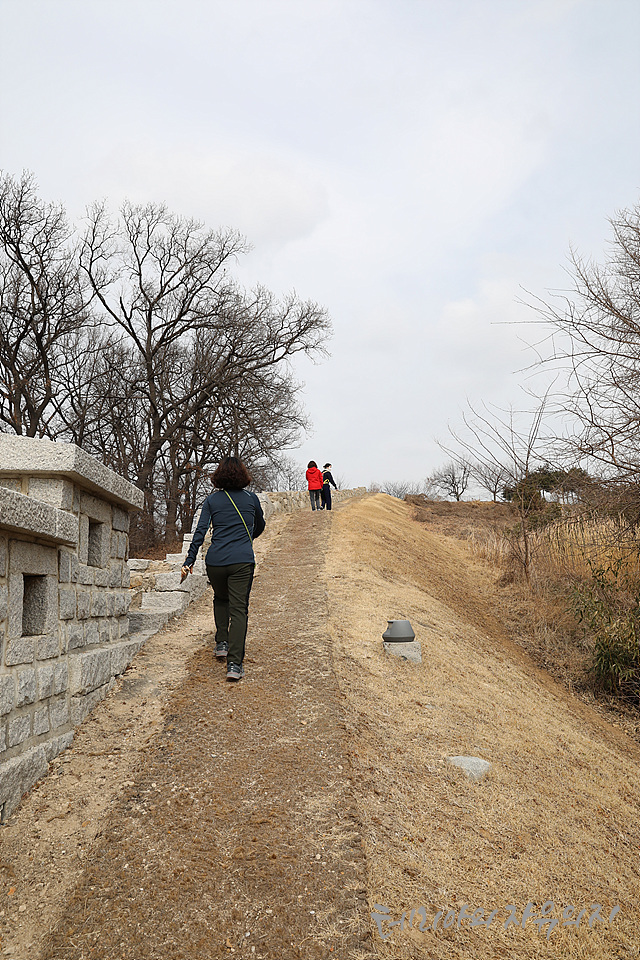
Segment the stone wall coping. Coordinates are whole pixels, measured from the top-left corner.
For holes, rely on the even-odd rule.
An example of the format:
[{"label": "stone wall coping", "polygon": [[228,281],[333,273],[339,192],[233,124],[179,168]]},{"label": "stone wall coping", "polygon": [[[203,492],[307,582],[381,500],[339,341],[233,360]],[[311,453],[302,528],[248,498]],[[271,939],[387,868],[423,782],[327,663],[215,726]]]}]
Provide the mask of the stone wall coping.
[{"label": "stone wall coping", "polygon": [[17,533],[68,545],[75,545],[78,540],[79,523],[77,518],[67,512],[22,494],[0,487],[0,528]]},{"label": "stone wall coping", "polygon": [[65,477],[73,481],[79,486],[128,509],[141,509],[144,502],[143,492],[74,444],[41,439],[7,435],[0,437],[0,477],[15,477],[33,475],[55,477]]}]

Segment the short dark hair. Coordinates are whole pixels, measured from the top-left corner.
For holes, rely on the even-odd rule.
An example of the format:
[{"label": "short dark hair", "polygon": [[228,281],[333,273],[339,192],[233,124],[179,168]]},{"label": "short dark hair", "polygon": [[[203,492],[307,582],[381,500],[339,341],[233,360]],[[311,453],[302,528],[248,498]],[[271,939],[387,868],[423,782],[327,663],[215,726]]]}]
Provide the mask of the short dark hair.
[{"label": "short dark hair", "polygon": [[311,460],[308,464],[308,469],[315,468],[317,468],[317,464],[315,461]]},{"label": "short dark hair", "polygon": [[229,489],[242,489],[250,484],[252,479],[247,469],[239,458],[232,456],[227,456],[219,465],[213,475],[213,483],[215,487],[226,490]]}]

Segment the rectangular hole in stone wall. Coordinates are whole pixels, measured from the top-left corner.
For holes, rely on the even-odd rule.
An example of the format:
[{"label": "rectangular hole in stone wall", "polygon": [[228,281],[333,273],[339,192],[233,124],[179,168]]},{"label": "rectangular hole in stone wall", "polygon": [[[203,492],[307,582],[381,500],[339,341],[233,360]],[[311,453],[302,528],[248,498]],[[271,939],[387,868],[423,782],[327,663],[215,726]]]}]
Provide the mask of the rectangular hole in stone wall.
[{"label": "rectangular hole in stone wall", "polygon": [[46,576],[23,575],[22,636],[40,635],[45,632],[47,608]]},{"label": "rectangular hole in stone wall", "polygon": [[88,556],[87,563],[91,566],[102,566],[102,530],[103,524],[100,522],[89,520],[88,545]]}]

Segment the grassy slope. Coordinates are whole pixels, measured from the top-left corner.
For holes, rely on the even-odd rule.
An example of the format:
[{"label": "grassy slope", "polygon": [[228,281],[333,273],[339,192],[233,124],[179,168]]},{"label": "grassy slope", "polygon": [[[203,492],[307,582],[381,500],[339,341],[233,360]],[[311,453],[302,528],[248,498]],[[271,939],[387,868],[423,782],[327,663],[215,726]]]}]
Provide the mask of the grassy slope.
[{"label": "grassy slope", "polygon": [[[395,930],[388,942],[375,938],[381,957],[595,958],[636,957],[640,911],[640,806],[637,789],[640,760],[639,747],[556,684],[507,639],[493,600],[495,585],[485,566],[472,560],[467,546],[417,525],[408,505],[381,494],[335,512],[326,574],[336,671],[343,691],[368,862],[370,900],[390,907],[393,918],[422,903],[430,920],[438,910],[464,904],[501,910],[490,928],[464,926],[434,933]],[[503,929],[508,903],[517,905],[519,918],[529,899],[538,905],[553,899],[557,916],[568,903],[587,908],[595,902],[622,908],[614,923],[554,929],[548,940],[533,924]],[[388,618],[410,618],[422,645],[423,663],[417,667],[383,654],[381,636]],[[491,762],[491,774],[475,785],[445,759],[458,753],[479,756]]]}]

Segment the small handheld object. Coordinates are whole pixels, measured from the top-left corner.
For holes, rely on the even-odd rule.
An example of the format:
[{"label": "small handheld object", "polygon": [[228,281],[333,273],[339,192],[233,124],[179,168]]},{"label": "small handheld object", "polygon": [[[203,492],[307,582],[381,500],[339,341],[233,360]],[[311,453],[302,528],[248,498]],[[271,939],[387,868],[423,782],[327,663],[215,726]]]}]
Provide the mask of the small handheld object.
[{"label": "small handheld object", "polygon": [[184,581],[191,572],[191,568],[184,565],[181,569],[181,583]]}]

